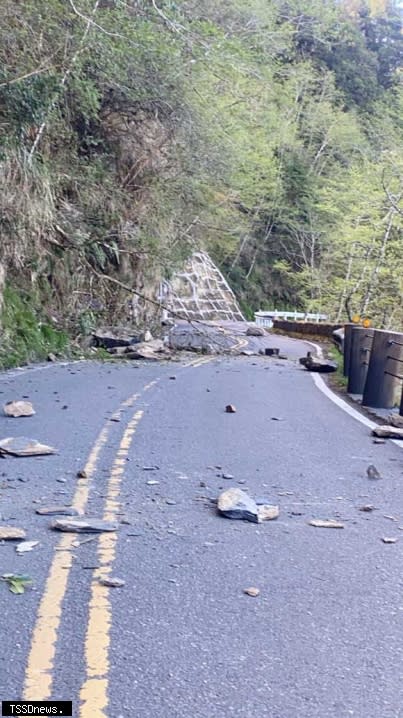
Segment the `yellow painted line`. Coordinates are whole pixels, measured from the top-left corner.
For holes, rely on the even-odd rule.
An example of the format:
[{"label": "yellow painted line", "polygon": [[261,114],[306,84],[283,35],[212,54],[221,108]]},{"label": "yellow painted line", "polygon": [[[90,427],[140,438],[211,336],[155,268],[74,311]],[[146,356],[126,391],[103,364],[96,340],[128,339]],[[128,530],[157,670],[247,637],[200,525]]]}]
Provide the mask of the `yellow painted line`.
[{"label": "yellow painted line", "polygon": [[184,368],[192,367],[197,367],[201,365],[212,361],[215,357],[206,357],[208,358],[198,359],[192,360],[192,361],[183,365]]},{"label": "yellow painted line", "polygon": [[[69,576],[73,561],[73,543],[77,538],[73,535],[64,535],[57,545],[40,603],[31,641],[30,651],[25,676],[23,695],[23,700],[49,700],[51,696],[53,677],[53,670],[58,630],[60,625],[63,601],[66,593]],[[71,505],[83,514],[87,505],[92,477],[95,473],[100,452],[108,438],[110,429],[113,424],[109,419],[100,432],[91,450],[84,468],[85,476],[78,480],[76,491]],[[134,394],[120,406],[128,405],[134,403],[139,395]]]},{"label": "yellow painted line", "polygon": [[[97,552],[99,568],[94,571],[89,608],[89,614],[85,645],[86,678],[81,688],[80,697],[82,703],[79,714],[79,718],[107,718],[108,696],[108,677],[110,665],[109,658],[110,634],[112,623],[112,610],[109,596],[110,588],[102,585],[97,581],[101,577],[105,578],[111,575],[115,558],[118,538],[117,533],[99,535]],[[107,496],[105,503],[104,520],[111,521],[117,520],[120,509],[119,497],[124,470],[121,466],[120,459],[116,458],[112,467],[108,483]],[[143,415],[142,410],[136,412],[127,426],[121,441],[118,453],[127,455],[138,425]]]}]

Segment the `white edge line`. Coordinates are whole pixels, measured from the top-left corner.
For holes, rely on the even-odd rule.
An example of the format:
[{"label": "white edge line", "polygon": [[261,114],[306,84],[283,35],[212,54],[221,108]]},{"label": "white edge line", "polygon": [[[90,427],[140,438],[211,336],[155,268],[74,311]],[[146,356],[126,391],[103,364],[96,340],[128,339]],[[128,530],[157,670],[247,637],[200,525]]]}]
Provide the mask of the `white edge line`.
[{"label": "white edge line", "polygon": [[[368,418],[352,407],[340,397],[331,390],[319,374],[311,373],[311,376],[317,388],[331,401],[353,418],[369,428],[373,429],[379,425]],[[320,346],[312,342],[307,342],[314,347],[319,357],[323,359],[323,352]],[[394,439],[387,440],[390,441],[401,449],[403,449],[403,441]]]}]

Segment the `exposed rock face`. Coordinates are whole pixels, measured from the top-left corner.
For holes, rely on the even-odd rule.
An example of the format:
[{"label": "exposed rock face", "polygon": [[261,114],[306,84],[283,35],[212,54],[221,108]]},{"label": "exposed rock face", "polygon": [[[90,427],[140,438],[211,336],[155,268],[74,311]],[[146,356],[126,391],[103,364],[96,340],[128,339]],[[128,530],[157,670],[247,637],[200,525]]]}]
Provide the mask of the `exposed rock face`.
[{"label": "exposed rock face", "polygon": [[238,305],[234,294],[224,277],[206,252],[199,251],[193,254],[186,263],[182,271],[178,272],[171,281],[165,281],[161,283],[159,299],[169,310],[180,314],[183,318],[205,320],[221,320],[240,321],[245,320]]}]

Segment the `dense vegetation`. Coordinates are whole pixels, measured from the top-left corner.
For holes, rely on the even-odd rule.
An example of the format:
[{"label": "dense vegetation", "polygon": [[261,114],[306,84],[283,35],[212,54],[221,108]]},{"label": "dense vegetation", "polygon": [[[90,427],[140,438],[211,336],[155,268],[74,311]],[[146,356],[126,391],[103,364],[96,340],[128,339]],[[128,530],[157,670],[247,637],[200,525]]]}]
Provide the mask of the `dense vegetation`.
[{"label": "dense vegetation", "polygon": [[169,275],[194,246],[205,246],[225,272],[246,310],[275,306],[327,311],[337,321],[353,313],[371,317],[376,325],[403,329],[403,254],[402,250],[403,176],[403,101],[402,88],[403,40],[398,3],[341,3],[334,0],[146,0],[3,0],[0,33],[0,206],[1,260],[11,281],[47,308],[56,325],[75,327],[85,334],[99,318],[128,315],[127,296],[106,275],[148,293],[160,276]]}]

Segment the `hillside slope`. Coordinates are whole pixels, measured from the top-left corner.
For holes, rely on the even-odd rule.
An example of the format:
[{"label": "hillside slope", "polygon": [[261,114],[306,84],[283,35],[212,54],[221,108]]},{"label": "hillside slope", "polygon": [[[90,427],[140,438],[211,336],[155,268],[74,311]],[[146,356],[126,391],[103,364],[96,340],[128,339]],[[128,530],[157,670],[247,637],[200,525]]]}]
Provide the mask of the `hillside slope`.
[{"label": "hillside slope", "polygon": [[[358,4],[316,0],[186,1],[179,4],[154,0],[49,0],[44,7],[33,1],[3,0],[0,34],[0,237],[1,285],[6,278],[3,363],[11,361],[18,337],[22,343],[13,362],[33,343],[37,354],[64,342],[61,330],[73,336],[88,334],[98,322],[153,322],[156,308],[148,302],[160,280],[171,276],[194,249],[207,249],[225,273],[246,312],[273,304],[325,311],[338,320],[353,312],[370,316],[377,325],[403,327],[402,216],[403,147],[401,71],[403,52],[400,11],[393,3]],[[122,284],[131,286],[146,299],[130,295]]]}]

